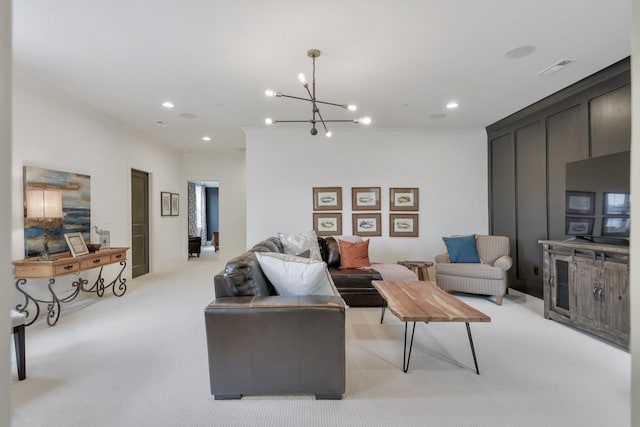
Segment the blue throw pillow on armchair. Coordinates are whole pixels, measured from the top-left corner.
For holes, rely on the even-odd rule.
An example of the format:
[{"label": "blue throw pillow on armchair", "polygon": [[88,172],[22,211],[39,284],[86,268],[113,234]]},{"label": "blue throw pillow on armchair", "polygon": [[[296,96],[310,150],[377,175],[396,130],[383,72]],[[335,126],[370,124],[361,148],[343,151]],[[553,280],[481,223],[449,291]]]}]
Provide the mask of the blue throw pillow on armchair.
[{"label": "blue throw pillow on armchair", "polygon": [[470,236],[452,237],[443,237],[451,263],[480,263],[480,259],[476,247],[476,238],[474,234]]}]

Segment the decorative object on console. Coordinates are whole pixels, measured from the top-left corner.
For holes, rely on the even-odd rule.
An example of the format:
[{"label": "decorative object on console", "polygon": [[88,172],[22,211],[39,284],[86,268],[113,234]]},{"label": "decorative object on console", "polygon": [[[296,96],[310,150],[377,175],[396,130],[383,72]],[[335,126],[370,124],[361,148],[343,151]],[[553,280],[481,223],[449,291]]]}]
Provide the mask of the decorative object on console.
[{"label": "decorative object on console", "polygon": [[83,237],[81,233],[65,233],[64,236],[72,256],[75,257],[80,255],[84,255],[90,253],[86,245]]},{"label": "decorative object on console", "polygon": [[352,187],[352,210],[357,211],[376,211],[381,209],[380,195],[381,189],[380,187]]},{"label": "decorative object on console", "polygon": [[98,234],[99,238],[99,242],[102,248],[109,248],[110,246],[110,231],[108,230],[100,229],[96,226],[94,226],[94,231]]},{"label": "decorative object on console", "polygon": [[451,263],[480,263],[481,261],[478,254],[476,244],[476,235],[470,235],[468,236],[446,237],[442,238],[447,248],[449,259]]},{"label": "decorative object on console", "polygon": [[170,216],[171,214],[171,193],[167,192],[161,192],[161,216]]},{"label": "decorative object on console", "polygon": [[333,211],[338,210],[342,210],[342,187],[313,187],[313,211],[324,211],[328,210]]},{"label": "decorative object on console", "polygon": [[318,236],[325,236],[340,235],[342,232],[342,213],[313,213],[313,229]]},{"label": "decorative object on console", "polygon": [[389,223],[390,237],[419,237],[419,231],[418,214],[389,214]]},{"label": "decorative object on console", "polygon": [[43,249],[40,255],[41,260],[50,260],[49,247],[49,231],[56,220],[63,218],[64,214],[62,210],[62,191],[58,190],[26,190],[26,219],[37,221],[42,224],[43,234]]},{"label": "decorative object on console", "polygon": [[318,239],[316,233],[312,230],[311,232],[295,234],[278,233],[278,238],[283,245],[284,253],[290,255],[300,256],[300,254],[308,250],[310,259],[319,261],[322,260],[318,243]]},{"label": "decorative object on console", "polygon": [[173,193],[171,193],[171,216],[178,216],[179,214],[179,194]]},{"label": "decorative object on console", "polygon": [[288,123],[311,123],[312,127],[310,131],[311,135],[317,135],[316,123],[321,123],[325,131],[326,137],[331,137],[332,133],[327,127],[325,123],[336,122],[344,122],[361,123],[367,125],[371,123],[371,119],[368,117],[352,119],[324,119],[320,111],[318,104],[331,105],[352,111],[356,111],[357,107],[352,104],[339,104],[317,100],[316,98],[315,60],[322,53],[317,49],[309,49],[306,54],[312,59],[313,65],[313,72],[312,76],[311,89],[309,89],[309,85],[303,73],[298,74],[298,78],[308,94],[309,98],[286,95],[272,90],[266,90],[264,94],[268,97],[282,97],[306,101],[310,102],[312,107],[312,116],[311,120],[279,120],[268,118],[264,121],[268,125],[274,124],[279,122]]},{"label": "decorative object on console", "polygon": [[340,269],[348,269],[364,267],[368,267],[371,265],[368,251],[370,239],[366,239],[361,242],[357,242],[351,243],[344,240],[337,240],[340,252]]},{"label": "decorative object on console", "polygon": [[24,239],[25,257],[39,256],[43,249],[44,237],[44,231],[41,220],[28,218],[26,206],[29,191],[33,190],[44,191],[61,191],[61,209],[63,213],[60,219],[54,220],[49,224],[48,235],[49,239],[48,244],[49,253],[53,254],[61,252],[66,252],[68,248],[63,236],[64,232],[81,232],[86,240],[90,239],[91,207],[90,176],[86,175],[40,168],[29,166],[23,166],[23,182],[25,207],[24,216]]},{"label": "decorative object on console", "polygon": [[366,214],[352,214],[352,226],[353,234],[359,236],[381,236],[381,213],[368,213]]},{"label": "decorative object on console", "polygon": [[390,211],[419,211],[419,188],[390,188]]}]

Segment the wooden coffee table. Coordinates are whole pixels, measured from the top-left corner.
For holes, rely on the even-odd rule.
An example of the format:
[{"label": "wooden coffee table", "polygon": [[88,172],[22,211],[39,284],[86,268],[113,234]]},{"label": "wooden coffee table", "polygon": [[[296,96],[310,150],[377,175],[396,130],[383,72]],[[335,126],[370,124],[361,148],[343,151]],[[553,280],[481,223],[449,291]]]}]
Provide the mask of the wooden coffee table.
[{"label": "wooden coffee table", "polygon": [[[404,349],[403,356],[403,373],[408,371],[416,322],[465,322],[477,375],[479,371],[469,323],[474,322],[491,322],[490,317],[446,292],[437,286],[435,282],[429,281],[372,281],[372,285],[378,290],[383,299],[383,303],[380,323],[383,323],[386,306],[399,319],[405,323]],[[414,322],[407,356],[407,338],[408,322]]]}]

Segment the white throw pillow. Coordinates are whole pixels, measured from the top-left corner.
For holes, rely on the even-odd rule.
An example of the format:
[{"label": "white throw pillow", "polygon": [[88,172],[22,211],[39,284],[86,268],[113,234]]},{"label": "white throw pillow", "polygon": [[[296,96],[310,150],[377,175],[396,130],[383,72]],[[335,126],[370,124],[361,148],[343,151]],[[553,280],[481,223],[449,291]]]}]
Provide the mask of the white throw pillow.
[{"label": "white throw pillow", "polygon": [[255,254],[265,275],[274,286],[279,295],[288,296],[313,295],[323,295],[340,296],[332,280],[325,263],[321,261],[317,261],[292,255],[268,252],[256,252]]},{"label": "white throw pillow", "polygon": [[307,250],[310,251],[309,259],[320,261],[322,260],[319,247],[316,233],[313,230],[307,233],[293,234],[278,233],[278,237],[283,245],[285,254],[297,255]]}]

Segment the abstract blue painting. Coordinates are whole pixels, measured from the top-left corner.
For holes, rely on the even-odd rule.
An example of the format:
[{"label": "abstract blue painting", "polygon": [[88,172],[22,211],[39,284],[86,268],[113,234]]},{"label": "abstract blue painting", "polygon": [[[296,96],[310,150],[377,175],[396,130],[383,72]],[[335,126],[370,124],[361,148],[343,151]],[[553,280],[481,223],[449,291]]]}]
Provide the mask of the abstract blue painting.
[{"label": "abstract blue painting", "polygon": [[[54,220],[49,229],[49,253],[65,252],[69,250],[64,237],[64,233],[81,232],[86,242],[90,242],[91,207],[90,176],[74,173],[51,170],[28,166],[23,167],[24,182],[24,191],[35,189],[53,189],[62,191],[62,205],[64,216],[61,220]],[[26,218],[26,206],[25,204],[24,225],[25,255],[27,257],[39,255],[43,251],[44,236],[43,222]]]}]

